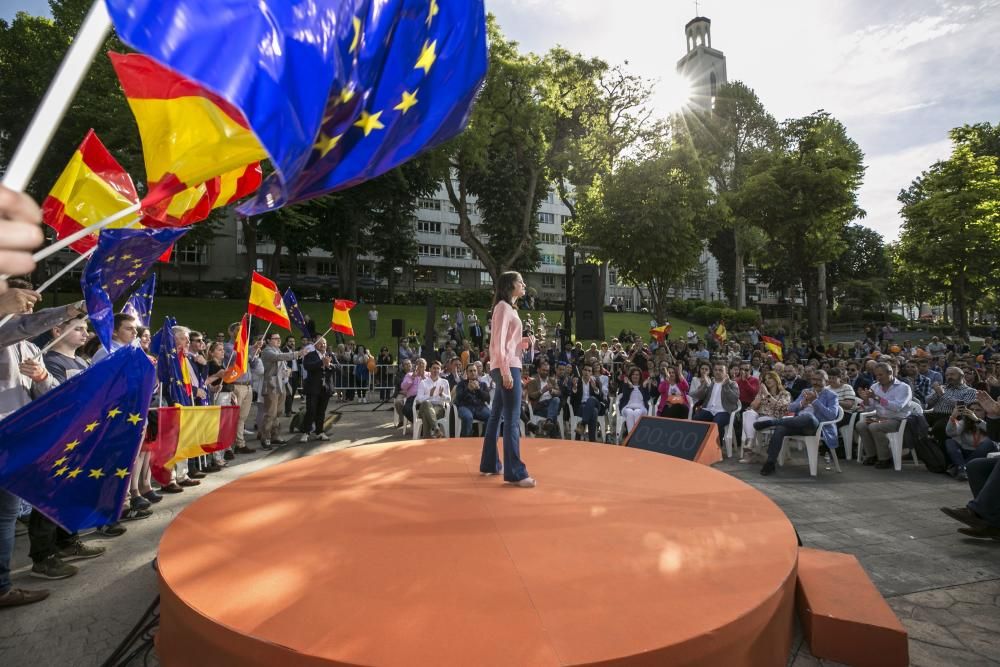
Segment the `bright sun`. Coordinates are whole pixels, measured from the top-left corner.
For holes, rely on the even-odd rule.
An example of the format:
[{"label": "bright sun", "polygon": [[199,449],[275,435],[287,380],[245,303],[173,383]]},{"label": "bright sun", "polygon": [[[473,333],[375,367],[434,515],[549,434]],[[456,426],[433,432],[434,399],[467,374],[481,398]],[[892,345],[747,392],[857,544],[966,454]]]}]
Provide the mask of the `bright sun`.
[{"label": "bright sun", "polygon": [[688,104],[692,96],[692,85],[690,81],[678,73],[673,73],[668,75],[661,81],[657,87],[658,96],[661,106],[671,113],[682,111]]}]

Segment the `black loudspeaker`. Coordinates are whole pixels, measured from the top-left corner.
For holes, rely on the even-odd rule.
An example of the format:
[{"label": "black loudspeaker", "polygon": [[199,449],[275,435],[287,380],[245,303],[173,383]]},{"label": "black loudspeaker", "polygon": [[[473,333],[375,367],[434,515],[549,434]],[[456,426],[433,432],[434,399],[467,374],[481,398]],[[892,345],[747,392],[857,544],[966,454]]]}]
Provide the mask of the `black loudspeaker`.
[{"label": "black loudspeaker", "polygon": [[576,264],[574,271],[574,296],[576,327],[575,325],[576,340],[587,340],[604,341],[604,331],[603,310],[601,300],[600,268],[593,264]]},{"label": "black loudspeaker", "polygon": [[391,333],[392,337],[397,338],[401,338],[405,336],[405,321],[402,319],[392,319],[391,324]]}]

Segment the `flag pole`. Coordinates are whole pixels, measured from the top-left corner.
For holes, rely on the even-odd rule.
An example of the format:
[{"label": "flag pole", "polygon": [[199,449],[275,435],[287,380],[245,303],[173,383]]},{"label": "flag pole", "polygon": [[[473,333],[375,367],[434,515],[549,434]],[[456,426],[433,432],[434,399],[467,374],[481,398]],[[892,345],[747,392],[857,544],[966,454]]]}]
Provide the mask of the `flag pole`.
[{"label": "flag pole", "polygon": [[4,174],[3,185],[18,191],[24,191],[32,178],[40,160],[102,45],[112,26],[111,19],[103,0],[95,0],[63,60],[28,128],[21,140]]},{"label": "flag pole", "polygon": [[325,339],[325,336],[329,334],[332,330],[332,326],[326,330],[320,337]]},{"label": "flag pole", "polygon": [[[73,328],[67,328],[66,330],[43,347],[38,354],[33,357],[32,360],[36,360],[42,357],[47,352],[72,332]],[[89,321],[89,317],[85,316],[82,318],[84,322]]]},{"label": "flag pole", "polygon": [[[64,275],[93,254],[96,250],[97,246],[95,246],[77,257],[35,290],[39,294],[52,285]],[[13,312],[0,319],[0,328],[14,317]]]},{"label": "flag pole", "polygon": [[266,345],[266,343],[267,335],[272,323],[268,321],[268,324],[262,336],[262,340],[264,340]]}]

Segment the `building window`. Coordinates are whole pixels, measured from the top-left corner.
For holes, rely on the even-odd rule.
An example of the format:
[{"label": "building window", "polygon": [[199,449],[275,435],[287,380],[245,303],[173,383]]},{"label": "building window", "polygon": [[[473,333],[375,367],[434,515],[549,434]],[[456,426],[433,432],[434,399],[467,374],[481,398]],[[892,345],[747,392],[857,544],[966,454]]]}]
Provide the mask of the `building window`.
[{"label": "building window", "polygon": [[[470,202],[466,202],[466,208],[467,214],[471,215],[475,213],[474,205]],[[449,212],[453,213],[457,213],[457,210],[453,204],[449,202],[448,207]]]},{"label": "building window", "polygon": [[568,224],[572,221],[572,217],[569,215],[562,215],[561,218],[561,224],[564,226]]},{"label": "building window", "polygon": [[374,269],[372,264],[368,263],[362,263],[357,265],[356,275],[360,277],[372,277],[374,274]]},{"label": "building window", "polygon": [[184,246],[175,248],[174,255],[176,264],[195,265],[205,265],[208,263],[207,258],[207,246],[200,244],[191,244]]},{"label": "building window", "polygon": [[308,263],[304,260],[298,260],[296,267],[297,275],[302,276],[308,276]]},{"label": "building window", "polygon": [[416,226],[416,231],[426,233],[439,234],[441,231],[441,223],[437,222],[422,220],[418,220]]},{"label": "building window", "polygon": [[554,191],[551,190],[547,193],[546,200],[549,203],[555,203],[555,196],[556,196]]},{"label": "building window", "polygon": [[566,279],[563,275],[560,279],[560,287],[564,289],[566,288]]},{"label": "building window", "polygon": [[537,214],[538,222],[544,224],[554,224],[555,220],[554,214],[545,212],[540,212]]},{"label": "building window", "polygon": [[419,244],[418,247],[418,255],[429,257],[440,257],[442,254],[441,246],[437,245]]},{"label": "building window", "polygon": [[458,285],[461,283],[460,276],[460,272],[457,270],[447,270],[445,274],[445,283],[452,285]]},{"label": "building window", "polygon": [[433,210],[441,210],[441,201],[436,199],[418,198],[417,203],[418,207],[422,209]]},{"label": "building window", "polygon": [[564,257],[560,255],[556,255],[545,253],[541,254],[541,263],[547,265],[563,265],[565,261]]},{"label": "building window", "polygon": [[551,244],[562,245],[563,241],[563,237],[559,234],[543,233],[538,233],[538,241],[541,243],[546,243]]},{"label": "building window", "polygon": [[545,288],[554,288],[554,276],[550,274],[542,274],[542,286]]},{"label": "building window", "polygon": [[336,276],[337,272],[336,263],[329,261],[317,261],[315,267],[317,277],[318,276]]},{"label": "building window", "polygon": [[431,267],[417,267],[414,272],[414,280],[417,282],[435,282],[436,278],[435,269]]},{"label": "building window", "polygon": [[617,285],[617,272],[613,269],[609,269],[608,274],[608,281],[609,285]]},{"label": "building window", "polygon": [[710,94],[712,98],[716,97],[717,91],[717,78],[714,71],[710,73]]},{"label": "building window", "polygon": [[479,277],[479,283],[481,287],[485,287],[492,286],[493,284],[492,276],[487,271],[481,271]]},{"label": "building window", "polygon": [[447,235],[452,236],[459,237],[459,230],[458,225],[447,225],[446,228]]},{"label": "building window", "polygon": [[450,246],[446,246],[445,257],[452,259],[471,259],[471,254],[470,249],[466,247]]}]

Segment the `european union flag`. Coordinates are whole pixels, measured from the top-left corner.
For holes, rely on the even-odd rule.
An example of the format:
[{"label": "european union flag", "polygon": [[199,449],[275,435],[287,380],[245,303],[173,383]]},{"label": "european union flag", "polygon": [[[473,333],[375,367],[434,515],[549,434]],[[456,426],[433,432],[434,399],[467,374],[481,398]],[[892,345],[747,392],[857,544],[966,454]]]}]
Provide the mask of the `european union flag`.
[{"label": "european union flag", "polygon": [[458,134],[467,123],[473,102],[488,68],[484,0],[136,0],[106,0],[118,34],[129,45],[212,90],[240,109],[277,168],[266,180],[253,200],[238,209],[245,214],[255,214],[354,185],[375,177]]},{"label": "european union flag", "polygon": [[166,250],[187,232],[189,228],[167,229],[103,229],[100,233],[96,250],[89,260],[81,278],[81,284],[86,302],[89,317],[98,336],[106,349],[110,349],[114,317],[113,302],[128,292],[146,273]]},{"label": "european union flag", "polygon": [[126,346],[0,421],[0,486],[25,500],[69,532],[112,523],[118,519],[129,485],[128,476],[140,445],[155,380],[155,369],[140,347]]},{"label": "european union flag", "polygon": [[187,367],[187,361],[180,353],[176,345],[173,329],[177,324],[175,318],[167,315],[162,329],[151,339],[150,351],[158,356],[157,369],[158,379],[167,388],[163,398],[170,405],[191,406],[195,405],[193,393],[191,374]]},{"label": "european union flag", "polygon": [[154,272],[129,298],[121,312],[132,315],[139,323],[143,327],[149,328],[156,282],[156,275]]},{"label": "european union flag", "polygon": [[291,288],[287,288],[283,295],[283,299],[290,319],[302,333],[302,337],[312,337],[309,327],[301,310],[298,304],[297,298]]}]

